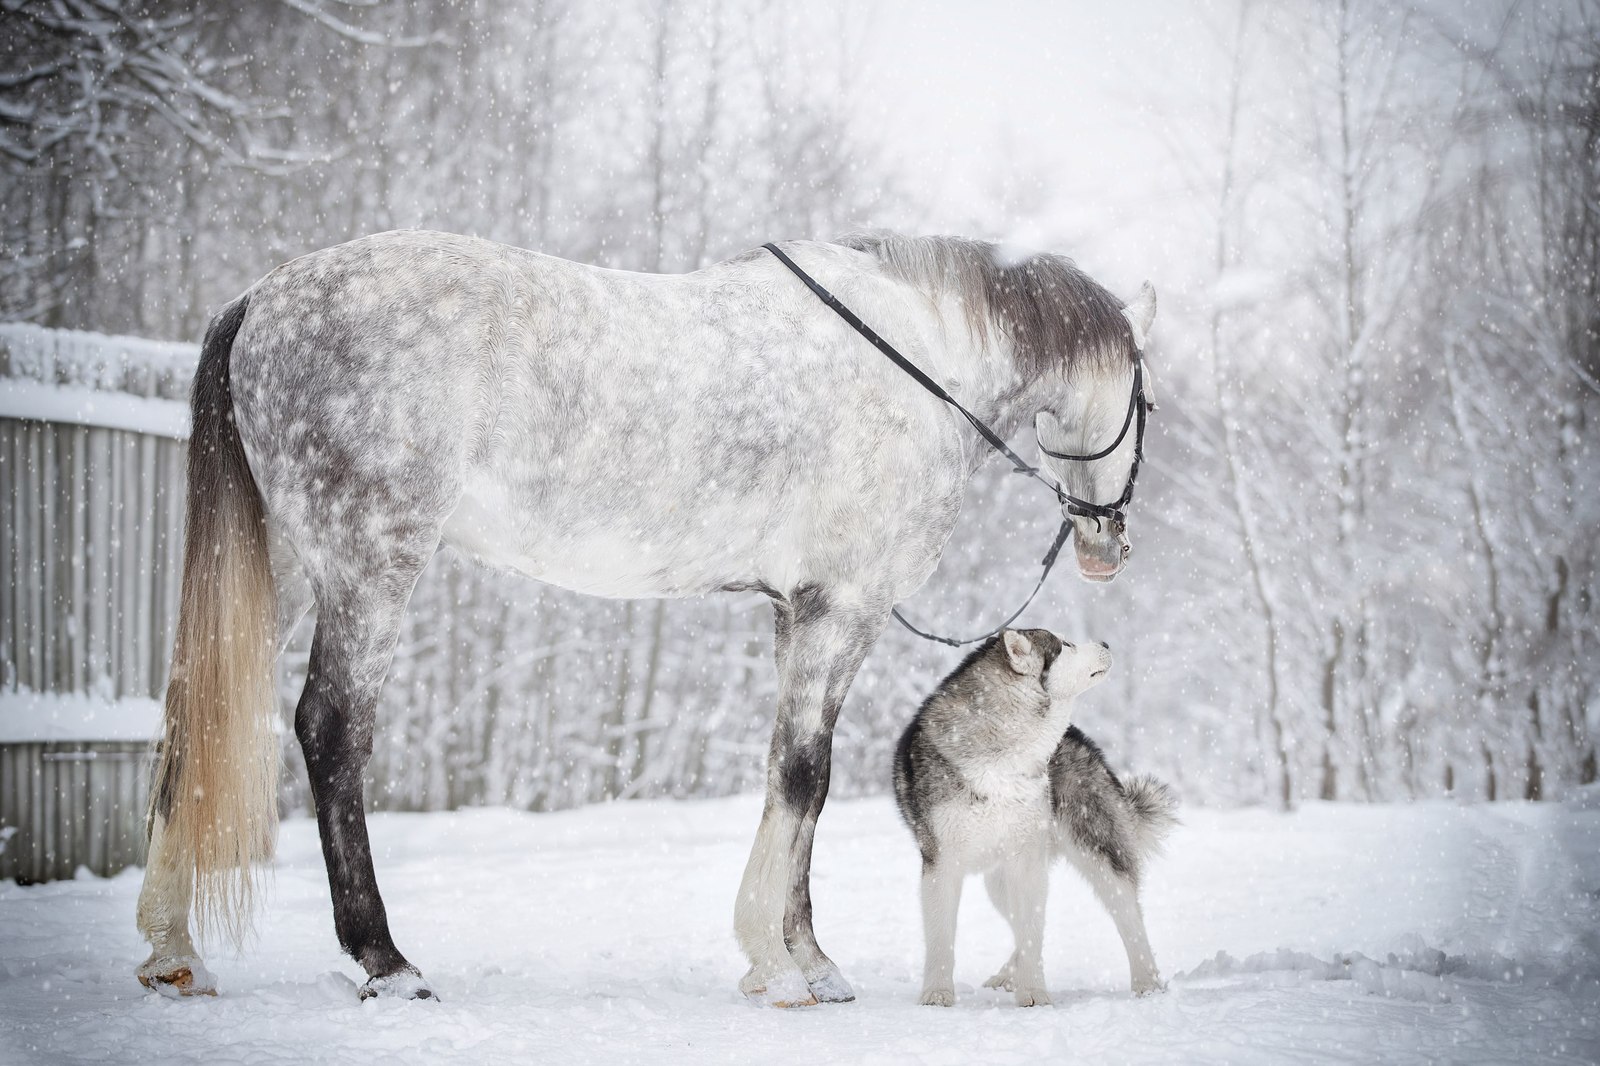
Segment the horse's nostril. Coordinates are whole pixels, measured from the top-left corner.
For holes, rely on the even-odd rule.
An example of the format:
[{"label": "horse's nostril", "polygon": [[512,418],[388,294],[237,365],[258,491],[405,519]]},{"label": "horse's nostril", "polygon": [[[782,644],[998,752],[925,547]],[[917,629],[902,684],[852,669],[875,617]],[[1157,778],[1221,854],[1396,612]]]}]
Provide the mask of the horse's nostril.
[{"label": "horse's nostril", "polygon": [[1105,641],[1100,642],[1100,646],[1104,649],[1109,651],[1109,644]]}]

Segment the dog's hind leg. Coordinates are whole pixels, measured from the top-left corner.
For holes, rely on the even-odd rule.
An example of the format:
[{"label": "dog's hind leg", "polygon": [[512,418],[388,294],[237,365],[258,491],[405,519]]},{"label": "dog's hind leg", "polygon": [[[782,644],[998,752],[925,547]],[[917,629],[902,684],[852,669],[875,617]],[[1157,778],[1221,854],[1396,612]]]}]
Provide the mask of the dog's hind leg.
[{"label": "dog's hind leg", "polygon": [[955,1001],[953,974],[955,937],[963,877],[962,871],[951,863],[924,862],[921,893],[925,940],[924,978],[920,1001],[923,1005],[952,1006]]},{"label": "dog's hind leg", "polygon": [[1014,948],[1008,959],[996,973],[985,982],[984,987],[1014,991],[1014,979],[1019,956],[1016,945],[1020,940],[1008,893],[1006,865],[1002,863],[993,867],[985,873],[984,881],[991,902],[1006,920],[1013,933]]},{"label": "dog's hind leg", "polygon": [[1138,877],[1135,871],[1119,872],[1105,856],[1068,846],[1066,852],[1068,860],[1086,879],[1102,904],[1111,915],[1128,955],[1132,992],[1141,996],[1164,990],[1165,986],[1161,979],[1149,942],[1138,896]]}]

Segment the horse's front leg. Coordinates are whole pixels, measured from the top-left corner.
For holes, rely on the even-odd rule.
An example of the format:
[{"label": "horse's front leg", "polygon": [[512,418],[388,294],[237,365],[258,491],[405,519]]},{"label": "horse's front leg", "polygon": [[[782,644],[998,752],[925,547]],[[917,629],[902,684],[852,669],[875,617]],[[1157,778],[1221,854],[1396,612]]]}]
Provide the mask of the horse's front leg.
[{"label": "horse's front leg", "polygon": [[808,1005],[818,1001],[849,1001],[854,992],[818,945],[812,929],[809,869],[814,832],[829,786],[833,729],[846,692],[864,657],[882,628],[891,604],[813,586],[803,586],[777,604],[776,650],[780,684],[779,708],[769,756],[766,801],[760,826],[741,884],[735,912],[736,935],[752,965],[740,984],[744,994],[776,1006]]}]

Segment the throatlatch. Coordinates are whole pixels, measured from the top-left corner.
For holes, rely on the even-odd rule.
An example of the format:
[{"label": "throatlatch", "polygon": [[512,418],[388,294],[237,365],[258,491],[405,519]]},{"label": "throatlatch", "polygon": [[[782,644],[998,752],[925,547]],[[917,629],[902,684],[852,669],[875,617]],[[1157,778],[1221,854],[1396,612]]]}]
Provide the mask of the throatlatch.
[{"label": "throatlatch", "polygon": [[[762,246],[788,268],[828,307],[932,395],[951,406],[969,422],[987,444],[1013,463],[1013,472],[1031,477],[1053,493],[1069,515],[1111,520],[1121,525],[1126,523],[1125,509],[1130,502],[1142,460],[1147,413],[1155,408],[1145,395],[1142,352],[1135,351],[1133,384],[1127,414],[1115,442],[1094,454],[1080,455],[1052,451],[1039,444],[1041,452],[1062,461],[1089,462],[1108,456],[1122,444],[1132,424],[1137,423],[1134,458],[1126,485],[1118,500],[1111,504],[1098,504],[1076,498],[1041,476],[1038,468],[1027,463],[992,429],[870,327],[775,244],[770,242]],[[1043,586],[1071,530],[1070,518],[1063,520],[1052,545],[1041,561],[1042,572],[1035,586],[1021,606],[995,628],[979,636],[963,640],[936,635],[917,628],[895,607],[892,614],[906,629],[923,638],[957,648],[982,641],[1004,630],[1026,610]]]}]

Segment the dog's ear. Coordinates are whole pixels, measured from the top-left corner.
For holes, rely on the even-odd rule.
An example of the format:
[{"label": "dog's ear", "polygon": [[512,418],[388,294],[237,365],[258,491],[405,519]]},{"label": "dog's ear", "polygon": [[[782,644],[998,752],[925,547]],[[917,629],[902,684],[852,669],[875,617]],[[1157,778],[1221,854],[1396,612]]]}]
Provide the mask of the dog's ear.
[{"label": "dog's ear", "polygon": [[1037,673],[1042,665],[1041,658],[1030,640],[1024,633],[1013,630],[1006,630],[1002,636],[1002,641],[1009,665],[1017,674],[1026,675]]}]

